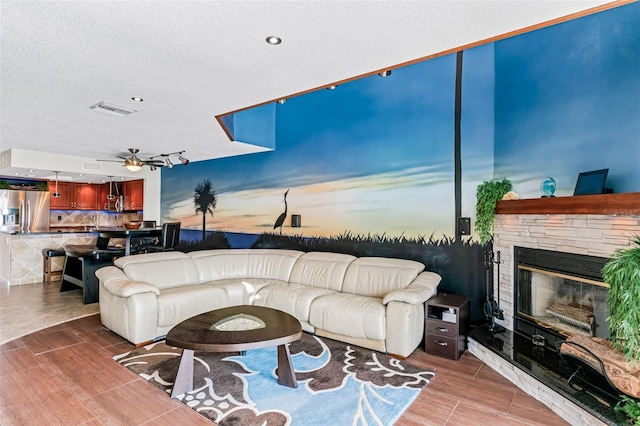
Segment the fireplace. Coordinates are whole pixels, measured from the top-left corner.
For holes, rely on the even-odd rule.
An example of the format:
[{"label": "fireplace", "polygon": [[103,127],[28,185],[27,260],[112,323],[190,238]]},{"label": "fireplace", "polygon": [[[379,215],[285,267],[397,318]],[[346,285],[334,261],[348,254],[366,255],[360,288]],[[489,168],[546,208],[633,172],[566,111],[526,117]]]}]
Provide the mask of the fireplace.
[{"label": "fireplace", "polygon": [[605,338],[609,337],[608,285],[603,282],[601,271],[608,258],[515,246],[514,251],[514,261],[513,280],[515,284],[514,293],[514,331],[544,343],[552,349],[557,349],[560,343],[569,336],[577,334]]},{"label": "fireplace", "polygon": [[[556,350],[554,342],[564,340],[565,336],[574,333],[606,334],[606,308],[600,308],[600,299],[605,300],[600,272],[603,262],[617,250],[629,248],[634,235],[640,235],[640,193],[629,193],[498,201],[496,208],[493,249],[501,252],[501,266],[496,271],[500,297],[499,304],[504,313],[504,320],[495,321],[506,328],[505,332],[492,334],[484,327],[478,327],[469,334],[468,343],[469,351],[526,392],[545,404],[571,424],[621,424],[625,419],[613,408],[619,398],[616,391],[610,399],[604,385],[595,382],[603,376],[576,382],[573,367],[565,362]],[[557,318],[562,312],[547,313],[545,309],[555,301],[569,302],[569,294],[572,303],[578,305],[580,317],[587,319],[568,329],[569,319],[560,326]],[[539,294],[529,294],[530,302],[526,299],[516,283],[518,271],[531,272],[534,287],[543,281],[554,282],[559,277],[559,284],[548,284],[535,289],[548,294],[535,301]],[[532,337],[537,335],[545,338],[545,346],[534,346]],[[535,254],[532,261],[527,254]],[[584,284],[594,284],[590,288]],[[582,262],[587,257],[589,262]]]}]

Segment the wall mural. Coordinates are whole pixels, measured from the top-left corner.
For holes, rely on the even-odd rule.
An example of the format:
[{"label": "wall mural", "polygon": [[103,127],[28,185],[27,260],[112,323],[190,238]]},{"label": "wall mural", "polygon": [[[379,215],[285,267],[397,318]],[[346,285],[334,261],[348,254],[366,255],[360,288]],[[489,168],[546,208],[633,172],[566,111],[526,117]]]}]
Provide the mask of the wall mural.
[{"label": "wall mural", "polygon": [[[454,54],[396,69],[387,77],[372,76],[338,86],[335,90],[322,90],[289,99],[286,103],[264,106],[252,116],[251,109],[222,120],[238,133],[254,120],[271,116],[276,125],[248,126],[266,130],[264,147],[275,141],[275,149],[266,152],[193,163],[189,167],[162,170],[162,220],[182,222],[182,248],[219,247],[275,247],[340,252],[363,256],[386,256],[417,260],[444,277],[439,290],[472,297],[472,322],[482,322],[487,275],[483,263],[483,248],[474,237],[457,237],[455,230],[456,203],[461,204],[460,215],[473,218],[476,185],[488,179],[507,177],[514,183],[514,190],[527,198],[539,197],[539,182],[548,175],[558,178],[560,195],[567,195],[569,177],[584,169],[609,167],[618,190],[640,191],[637,173],[630,173],[632,160],[639,158],[640,127],[637,95],[640,82],[638,32],[638,4],[633,4],[465,51],[458,65]],[[455,116],[456,71],[462,74],[462,97],[459,145],[456,151]],[[198,188],[209,181],[216,201],[204,210],[197,201]],[[592,104],[605,99],[607,108],[600,108],[583,117],[585,98]],[[603,149],[634,151],[633,158],[619,154],[601,155]],[[571,74],[576,81],[569,87],[564,79],[557,83],[552,77]],[[291,227],[291,215],[300,215],[300,227]],[[590,71],[574,72],[577,52],[580,65]],[[615,71],[614,77],[599,78],[599,73]],[[584,45],[585,33],[598,40]],[[456,174],[461,177],[461,189],[455,189]],[[584,151],[575,156],[584,142]]]}]

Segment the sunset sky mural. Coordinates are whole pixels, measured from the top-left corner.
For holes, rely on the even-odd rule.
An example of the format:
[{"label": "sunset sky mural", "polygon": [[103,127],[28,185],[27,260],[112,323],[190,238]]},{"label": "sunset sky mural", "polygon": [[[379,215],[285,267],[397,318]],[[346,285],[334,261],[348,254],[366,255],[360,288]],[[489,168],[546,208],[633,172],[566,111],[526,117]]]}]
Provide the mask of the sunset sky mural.
[{"label": "sunset sky mural", "polygon": [[[259,234],[273,230],[275,219],[284,211],[283,194],[288,189],[288,226],[291,214],[301,214],[302,228],[284,227],[285,233],[307,236],[329,236],[343,233],[449,237],[455,235],[454,190],[454,109],[456,54],[452,54],[394,69],[390,77],[372,76],[342,84],[332,91],[324,89],[289,99],[282,105],[274,103],[235,114],[237,139],[267,147],[276,144],[273,151],[200,162],[162,172],[162,220],[180,220],[185,228],[199,229],[203,220],[194,213],[193,190],[202,179],[210,178],[219,197],[214,217],[207,220],[207,229]],[[571,195],[579,172],[609,167],[609,183],[617,193],[640,190],[637,167],[640,156],[640,38],[640,4],[635,3],[467,50],[463,52],[461,142],[462,216],[474,217],[476,185],[486,180],[509,178],[522,198],[539,198],[541,181],[548,176],[556,177],[559,196]]]}]

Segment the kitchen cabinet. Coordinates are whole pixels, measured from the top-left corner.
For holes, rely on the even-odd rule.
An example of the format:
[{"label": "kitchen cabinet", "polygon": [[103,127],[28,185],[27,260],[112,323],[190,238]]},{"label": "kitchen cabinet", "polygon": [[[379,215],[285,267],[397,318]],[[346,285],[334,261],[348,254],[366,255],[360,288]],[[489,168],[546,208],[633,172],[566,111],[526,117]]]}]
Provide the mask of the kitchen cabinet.
[{"label": "kitchen cabinet", "polygon": [[[98,207],[98,201],[99,185],[91,184],[85,184],[66,182],[58,182],[57,186],[60,197],[55,197],[51,196],[50,208],[54,210],[67,210],[71,209],[80,210],[96,210]],[[56,191],[56,182],[49,182],[49,189],[51,195]]]},{"label": "kitchen cabinet", "polygon": [[135,180],[133,181],[128,181],[122,182],[122,193],[124,196],[124,210],[143,210],[144,186],[144,180]]},{"label": "kitchen cabinet", "polygon": [[[74,188],[74,184],[66,182],[58,182],[56,186],[56,182],[49,182],[50,200],[50,209],[56,210],[57,209],[71,209],[72,203],[74,198],[73,194]],[[54,197],[53,195],[56,191],[57,186],[57,191],[60,197]]]},{"label": "kitchen cabinet", "polygon": [[108,197],[109,193],[115,197],[122,194],[121,184],[117,182],[111,182],[111,189],[109,183],[101,184],[98,196],[98,210],[109,210]]}]

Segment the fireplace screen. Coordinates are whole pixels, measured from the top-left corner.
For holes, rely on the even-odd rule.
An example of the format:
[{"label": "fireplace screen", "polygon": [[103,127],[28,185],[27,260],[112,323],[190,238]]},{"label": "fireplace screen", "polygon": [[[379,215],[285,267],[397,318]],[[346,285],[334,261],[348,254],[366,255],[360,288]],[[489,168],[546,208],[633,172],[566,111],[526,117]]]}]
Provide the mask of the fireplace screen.
[{"label": "fireplace screen", "polygon": [[[552,252],[538,253],[543,250],[521,248],[517,254],[518,260],[516,267],[516,318],[525,320],[535,327],[552,330],[564,336],[578,334],[608,338],[609,332],[608,285],[602,282],[600,272],[604,259],[572,254]],[[590,270],[596,271],[599,276],[586,277]],[[583,268],[584,263],[593,261],[597,264]],[[546,261],[551,263],[540,265]],[[577,259],[577,264],[573,261]]]}]

